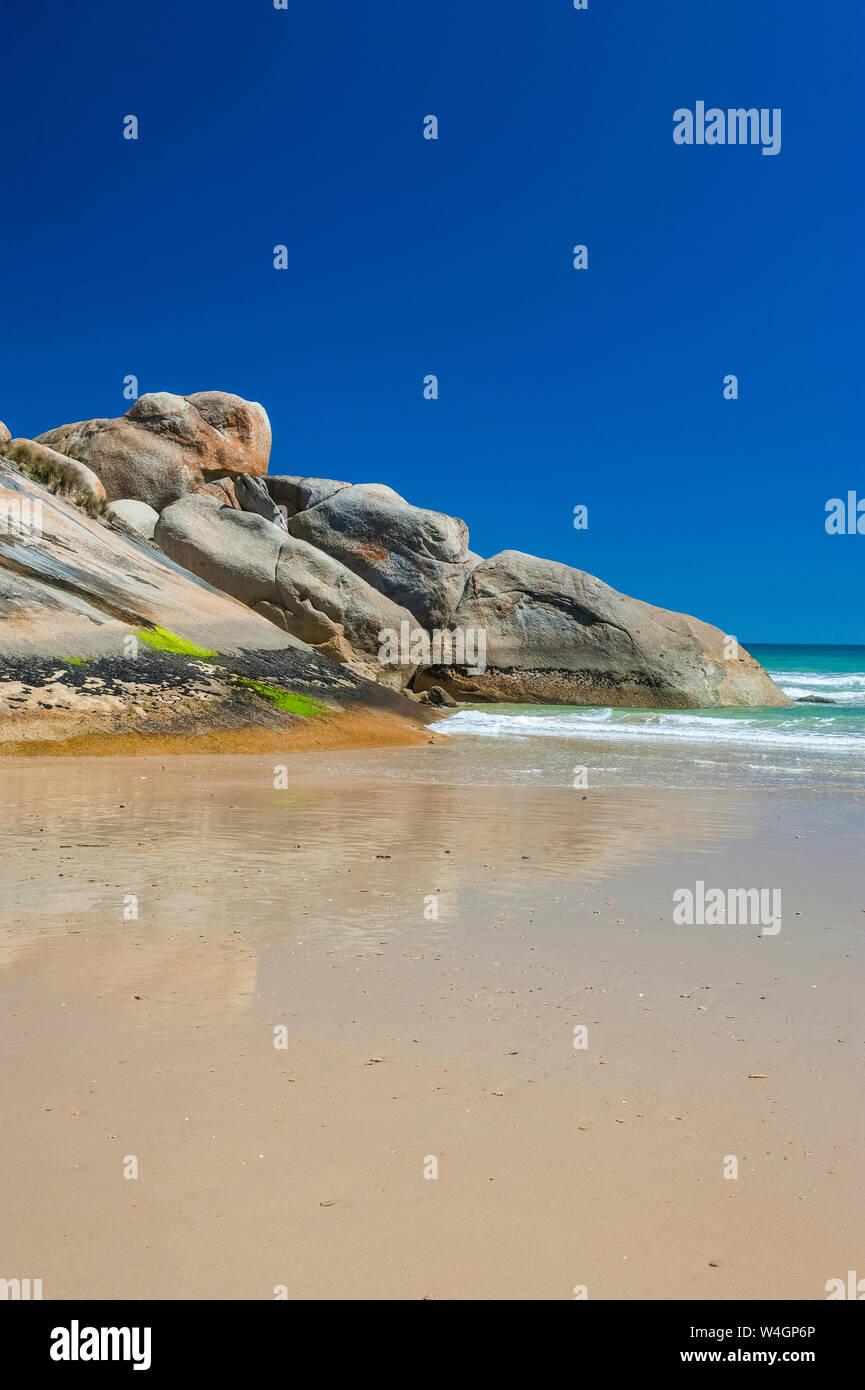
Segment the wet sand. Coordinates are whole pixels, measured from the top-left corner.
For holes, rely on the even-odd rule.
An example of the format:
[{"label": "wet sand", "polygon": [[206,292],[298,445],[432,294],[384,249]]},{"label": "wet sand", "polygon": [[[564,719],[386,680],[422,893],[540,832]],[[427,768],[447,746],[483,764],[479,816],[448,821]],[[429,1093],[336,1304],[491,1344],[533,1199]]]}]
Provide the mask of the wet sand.
[{"label": "wet sand", "polygon": [[[1,770],[7,829],[0,934],[4,1082],[0,1202],[3,1277],[42,1278],[44,1298],[273,1298],[282,1286],[290,1299],[571,1299],[581,1284],[590,1298],[825,1299],[824,1283],[862,1265],[862,1203],[861,798],[839,794],[475,785],[448,780],[448,765],[472,754],[435,745],[393,752],[307,753],[288,759],[277,789],[273,756],[8,759]],[[783,930],[674,925],[672,893],[703,878],[708,885],[781,887]],[[573,1048],[575,1026],[588,1028],[588,1048]],[[274,1028],[284,1025],[287,1047],[275,1048]],[[723,1177],[735,1155],[739,1178]]]}]

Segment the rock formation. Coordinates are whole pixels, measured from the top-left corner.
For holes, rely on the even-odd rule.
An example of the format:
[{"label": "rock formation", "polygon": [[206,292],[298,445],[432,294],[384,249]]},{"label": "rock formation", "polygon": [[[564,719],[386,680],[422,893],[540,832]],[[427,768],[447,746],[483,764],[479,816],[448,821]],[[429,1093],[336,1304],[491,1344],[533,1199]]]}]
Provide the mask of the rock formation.
[{"label": "rock formation", "polygon": [[260,476],[267,471],[272,436],[267,415],[260,405],[223,392],[206,391],[185,397],[159,392],[142,395],[125,415],[115,419],[98,419],[61,426],[39,436],[37,441],[90,467],[102,481],[109,500],[128,498],[146,502],[157,510],[189,492],[193,492],[221,477],[232,478],[245,474]]},{"label": "rock formation", "polygon": [[269,475],[263,480],[274,503],[285,507],[289,516],[315,506],[333,496],[337,492],[352,485],[347,482],[319,478],[284,475]]},{"label": "rock formation", "polygon": [[468,549],[468,527],[460,519],[411,504],[388,486],[299,475],[267,475],[271,428],[261,405],[212,390],[184,397],[159,392],[142,396],[124,417],[62,426],[33,441],[0,439],[0,451],[37,479],[62,473],[92,507],[106,496],[124,533],[148,539],[171,561],[247,606],[249,624],[267,620],[272,629],[380,684],[464,700],[690,708],[791,703],[758,664],[716,627],[621,594],[597,578],[562,564],[508,550],[485,560]]},{"label": "rock formation", "polygon": [[135,539],[126,521],[115,524],[108,515],[94,518],[72,502],[52,493],[16,463],[0,459],[0,752],[46,752],[59,745],[77,752],[260,751],[429,742],[429,713],[404,696],[361,678],[182,568],[145,541]]},{"label": "rock formation", "polygon": [[211,497],[199,494],[181,499],[162,511],[153,538],[164,554],[217,587],[228,592],[321,653],[346,664],[370,678],[402,689],[415,672],[415,665],[384,667],[379,664],[380,630],[414,622],[411,613],[397,606],[337,561],[255,513],[232,511]]},{"label": "rock formation", "polygon": [[440,685],[462,700],[560,703],[576,705],[702,708],[723,705],[785,705],[790,703],[758,663],[740,648],[727,658],[728,638],[720,630],[689,616],[673,613],[619,593],[597,578],[567,566],[514,551],[504,551],[474,568],[452,619],[452,626],[486,633],[486,670],[475,675],[445,667],[430,668],[414,682],[417,689]]},{"label": "rock formation", "polygon": [[297,512],[288,522],[289,533],[323,550],[399,605],[408,609],[423,627],[435,627],[448,623],[462,594],[471,566],[468,556],[468,529],[462,520],[411,505],[390,488],[375,483],[343,487]]}]

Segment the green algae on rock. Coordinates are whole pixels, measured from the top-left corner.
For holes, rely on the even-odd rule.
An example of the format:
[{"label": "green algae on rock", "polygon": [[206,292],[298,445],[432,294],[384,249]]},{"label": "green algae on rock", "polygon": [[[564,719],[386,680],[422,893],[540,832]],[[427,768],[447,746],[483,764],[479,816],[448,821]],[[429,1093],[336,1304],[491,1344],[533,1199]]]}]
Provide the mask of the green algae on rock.
[{"label": "green algae on rock", "polygon": [[151,629],[139,629],[134,635],[156,650],[171,652],[181,655],[202,659],[212,659],[219,656],[218,652],[204,648],[177,636],[169,631],[158,626]]},{"label": "green algae on rock", "polygon": [[328,707],[318,701],[294,692],[283,690],[249,678],[235,677],[240,685],[251,689],[258,695],[283,711],[307,717],[317,717],[328,713]]}]

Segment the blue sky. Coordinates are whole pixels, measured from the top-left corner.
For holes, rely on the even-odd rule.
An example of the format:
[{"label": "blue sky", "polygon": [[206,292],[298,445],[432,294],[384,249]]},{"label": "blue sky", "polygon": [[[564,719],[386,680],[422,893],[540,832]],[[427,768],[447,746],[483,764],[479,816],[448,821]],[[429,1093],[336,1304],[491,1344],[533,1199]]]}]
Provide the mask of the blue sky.
[{"label": "blue sky", "polygon": [[[857,102],[865,10],[858,0],[819,5],[799,0],[591,0],[583,13],[568,0],[291,0],[282,12],[269,0],[173,4],[6,0],[2,21],[1,131],[0,414],[15,435],[31,435],[71,420],[124,413],[123,377],[134,372],[141,391],[225,389],[263,402],[274,426],[271,471],[386,482],[414,502],[463,516],[479,553],[515,547],[589,570],[624,592],[705,618],[745,641],[865,642],[862,594],[865,536],[826,536],[824,502],[855,488],[864,497],[861,104]],[[782,108],[782,152],[774,158],[750,147],[679,147],[672,142],[674,109],[706,105]],[[439,116],[440,140],[422,139],[423,116]],[[589,270],[572,269],[574,244],[589,246]],[[138,115],[139,141],[122,139],[124,115]],[[739,376],[739,400],[722,399],[725,374]],[[425,374],[439,376],[440,399],[423,400]],[[574,505],[589,506],[589,530],[573,529]],[[274,245],[288,245],[289,269],[273,269]]]}]

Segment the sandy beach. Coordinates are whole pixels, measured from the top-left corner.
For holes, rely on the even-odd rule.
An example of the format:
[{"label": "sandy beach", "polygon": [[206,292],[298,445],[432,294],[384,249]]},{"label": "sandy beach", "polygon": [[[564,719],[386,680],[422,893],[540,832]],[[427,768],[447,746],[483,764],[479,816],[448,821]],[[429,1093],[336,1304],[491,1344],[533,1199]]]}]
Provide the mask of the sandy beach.
[{"label": "sandy beach", "polygon": [[[861,794],[747,789],[499,785],[466,777],[473,740],[441,741],[415,748],[261,756],[14,759],[3,762],[7,847],[0,924],[0,1026],[7,1067],[1,1140],[3,1267],[42,1280],[45,1299],[572,1299],[583,1286],[591,1299],[818,1299],[862,1257],[861,930],[865,906],[858,869]],[[675,925],[672,893],[695,883],[780,886],[783,927]]]}]

